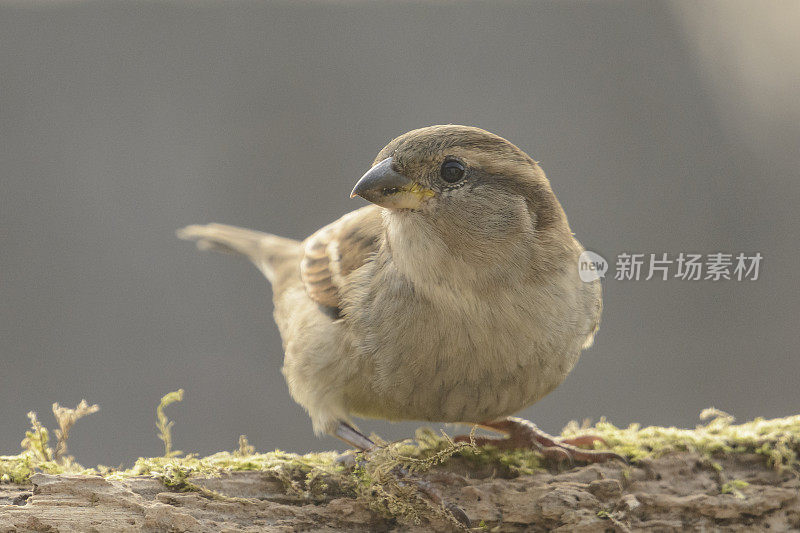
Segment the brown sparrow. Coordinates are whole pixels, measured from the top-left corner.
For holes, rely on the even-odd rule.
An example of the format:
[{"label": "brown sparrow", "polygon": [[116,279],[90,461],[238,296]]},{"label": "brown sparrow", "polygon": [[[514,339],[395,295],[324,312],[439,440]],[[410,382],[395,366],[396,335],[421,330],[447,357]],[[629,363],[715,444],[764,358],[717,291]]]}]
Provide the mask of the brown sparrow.
[{"label": "brown sparrow", "polygon": [[196,240],[200,247],[244,255],[258,267],[272,284],[277,324],[286,350],[283,371],[292,397],[309,412],[315,432],[334,435],[360,449],[369,449],[374,443],[354,427],[352,417],[478,424],[509,435],[505,438],[480,437],[478,442],[510,447],[534,447],[553,457],[599,462],[619,456],[609,452],[582,450],[573,445],[591,443],[592,438],[571,442],[555,440],[525,420],[508,417],[544,397],[563,381],[597,332],[602,306],[600,281],[583,282],[578,275],[578,258],[583,249],[571,232],[565,214],[540,166],[517,146],[496,135],[474,127],[446,125],[420,128],[395,138],[379,153],[371,169],[357,182],[350,197],[359,196],[373,204],[345,215],[301,242],[243,228],[215,224],[187,227],[179,231],[180,238]]}]

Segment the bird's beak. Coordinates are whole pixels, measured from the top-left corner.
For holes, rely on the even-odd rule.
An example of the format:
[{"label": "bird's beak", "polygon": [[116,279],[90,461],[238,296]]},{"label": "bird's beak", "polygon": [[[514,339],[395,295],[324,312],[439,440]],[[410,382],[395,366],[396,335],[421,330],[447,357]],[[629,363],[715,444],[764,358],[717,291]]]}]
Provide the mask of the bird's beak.
[{"label": "bird's beak", "polygon": [[417,209],[425,199],[434,195],[433,191],[397,172],[392,169],[392,158],[389,157],[375,165],[361,177],[355,186],[351,194],[351,198],[359,196],[370,202],[383,207],[394,209]]}]

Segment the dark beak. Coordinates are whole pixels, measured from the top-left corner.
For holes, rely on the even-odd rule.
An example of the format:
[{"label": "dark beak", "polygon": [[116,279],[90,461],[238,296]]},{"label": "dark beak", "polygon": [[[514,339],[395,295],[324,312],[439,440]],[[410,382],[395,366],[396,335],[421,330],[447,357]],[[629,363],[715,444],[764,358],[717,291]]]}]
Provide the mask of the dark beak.
[{"label": "dark beak", "polygon": [[375,165],[361,177],[355,186],[350,197],[360,196],[366,200],[382,207],[404,209],[414,209],[427,197],[433,196],[433,191],[423,187],[418,183],[397,172],[392,169],[392,158],[389,157]]}]

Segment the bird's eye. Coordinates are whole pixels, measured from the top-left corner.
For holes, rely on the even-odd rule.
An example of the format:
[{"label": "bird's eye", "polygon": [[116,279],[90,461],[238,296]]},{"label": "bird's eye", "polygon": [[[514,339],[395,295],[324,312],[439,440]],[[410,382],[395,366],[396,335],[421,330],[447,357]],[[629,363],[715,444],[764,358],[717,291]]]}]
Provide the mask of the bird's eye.
[{"label": "bird's eye", "polygon": [[443,180],[449,183],[455,183],[463,179],[465,173],[465,169],[464,165],[457,161],[453,160],[447,160],[442,164],[440,172]]}]

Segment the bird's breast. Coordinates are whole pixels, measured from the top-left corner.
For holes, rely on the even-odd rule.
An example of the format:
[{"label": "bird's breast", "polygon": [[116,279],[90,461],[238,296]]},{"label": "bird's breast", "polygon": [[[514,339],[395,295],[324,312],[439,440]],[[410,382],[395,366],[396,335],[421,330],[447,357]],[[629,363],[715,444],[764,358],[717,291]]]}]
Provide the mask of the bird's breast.
[{"label": "bird's breast", "polygon": [[375,285],[361,312],[351,318],[352,338],[360,357],[362,383],[358,384],[351,398],[354,411],[365,416],[398,419],[477,422],[513,413],[535,402],[561,383],[576,361],[584,339],[579,339],[571,325],[577,322],[571,295],[556,290],[523,285],[501,286],[488,290],[442,284],[408,287],[399,282]]}]

